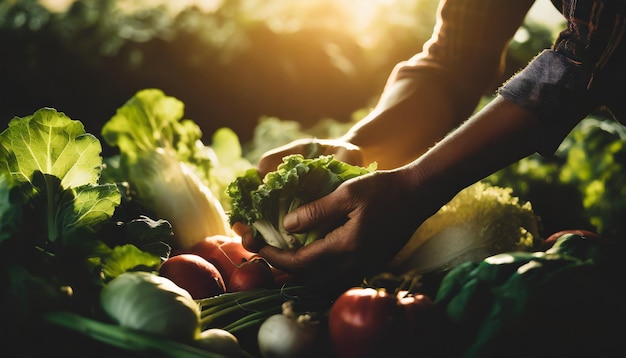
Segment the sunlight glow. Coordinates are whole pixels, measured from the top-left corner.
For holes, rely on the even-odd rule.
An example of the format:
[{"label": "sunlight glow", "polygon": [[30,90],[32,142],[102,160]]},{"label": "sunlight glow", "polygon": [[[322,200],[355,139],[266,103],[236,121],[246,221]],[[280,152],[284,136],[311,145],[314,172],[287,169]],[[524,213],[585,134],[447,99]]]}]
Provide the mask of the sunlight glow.
[{"label": "sunlight glow", "polygon": [[[304,29],[328,29],[339,30],[343,33],[355,39],[360,46],[372,48],[389,35],[387,31],[394,26],[407,28],[416,33],[420,33],[424,31],[430,32],[433,24],[437,0],[300,0],[296,2],[284,1],[277,1],[269,3],[259,0],[247,0],[248,5],[245,12],[251,14],[257,20],[265,21],[272,30],[277,33],[294,32]],[[424,18],[431,19],[426,21],[419,21]]]},{"label": "sunlight glow", "polygon": [[196,7],[203,12],[210,13],[219,10],[224,0],[117,0],[117,6],[119,10],[125,13],[131,13],[139,11],[143,9],[160,6],[164,6],[170,13],[175,16],[182,11],[192,6]]},{"label": "sunlight glow", "polygon": [[[336,33],[338,41],[343,36],[350,38],[361,48],[376,51],[383,51],[390,40],[412,38],[422,40],[429,37],[435,23],[435,12],[440,0],[277,0],[273,1],[261,0],[240,0],[234,3],[224,0],[115,0],[117,10],[124,15],[133,15],[157,8],[164,11],[173,19],[183,11],[193,6],[203,13],[211,14],[223,11],[226,21],[216,22],[219,27],[210,35],[216,38],[223,33],[225,37],[224,42],[233,42],[233,35],[229,27],[244,28],[249,24],[262,23],[275,33],[294,33],[300,31],[317,31],[328,34],[332,32]],[[562,19],[549,0],[537,0],[528,15],[529,19],[548,27],[560,28]],[[54,12],[65,12],[76,0],[39,0],[42,5]],[[349,73],[351,65],[342,58],[341,52],[330,43],[326,51],[337,61],[336,66]],[[522,29],[515,36],[515,41],[522,42],[529,40],[529,34]],[[136,37],[134,30],[132,38]]]},{"label": "sunlight glow", "polygon": [[76,1],[74,0],[40,0],[40,4],[46,8],[50,11],[59,13],[67,11],[71,5]]}]

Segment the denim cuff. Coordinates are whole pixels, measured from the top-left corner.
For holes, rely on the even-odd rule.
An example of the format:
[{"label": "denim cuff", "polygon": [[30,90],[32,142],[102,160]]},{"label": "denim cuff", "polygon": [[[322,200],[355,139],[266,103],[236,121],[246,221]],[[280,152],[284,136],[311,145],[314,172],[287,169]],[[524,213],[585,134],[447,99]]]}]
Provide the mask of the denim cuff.
[{"label": "denim cuff", "polygon": [[573,127],[593,109],[593,97],[588,89],[592,75],[592,70],[576,63],[554,50],[544,50],[530,62],[528,66],[507,81],[498,91],[501,96],[533,113],[539,119],[541,127],[537,152],[544,156],[552,155]]}]

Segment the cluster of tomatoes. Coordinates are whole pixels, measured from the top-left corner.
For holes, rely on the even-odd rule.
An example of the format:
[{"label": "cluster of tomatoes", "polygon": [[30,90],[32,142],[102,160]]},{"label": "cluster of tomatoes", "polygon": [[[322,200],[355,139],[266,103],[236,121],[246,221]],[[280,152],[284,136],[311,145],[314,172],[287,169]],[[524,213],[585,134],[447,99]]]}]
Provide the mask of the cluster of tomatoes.
[{"label": "cluster of tomatoes", "polygon": [[265,288],[279,287],[290,279],[289,275],[271,266],[263,259],[254,253],[247,251],[239,240],[220,235],[205,238],[188,249],[174,251],[172,256],[162,263],[159,270],[159,275],[167,278],[188,291],[194,299],[199,299],[211,297],[227,292],[234,292]]}]

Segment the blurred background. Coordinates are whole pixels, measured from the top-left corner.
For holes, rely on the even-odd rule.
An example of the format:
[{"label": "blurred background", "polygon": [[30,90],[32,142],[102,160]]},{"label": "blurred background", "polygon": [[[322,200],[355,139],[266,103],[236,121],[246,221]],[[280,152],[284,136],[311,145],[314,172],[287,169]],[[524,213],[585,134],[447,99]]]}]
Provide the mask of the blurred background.
[{"label": "blurred background", "polygon": [[[109,119],[121,105],[140,89],[155,87],[185,103],[186,117],[197,122],[207,137],[217,128],[227,126],[234,130],[243,142],[249,141],[260,118],[266,116],[295,121],[305,128],[328,118],[343,123],[351,121],[359,110],[366,109],[376,100],[393,65],[418,52],[431,33],[435,18],[437,0],[161,0],[0,0],[0,123],[6,123],[15,116],[27,116],[43,106],[52,107],[84,123],[88,132],[98,134],[103,123]],[[506,77],[517,70],[539,51],[549,46],[562,24],[562,19],[548,0],[539,0],[511,45]]]},{"label": "blurred background", "polygon": [[[147,88],[157,88],[185,103],[185,117],[196,122],[203,132],[203,141],[210,146],[213,133],[220,127],[230,127],[238,136],[246,156],[253,162],[265,151],[304,135],[339,136],[352,123],[365,115],[377,99],[388,75],[395,64],[417,53],[432,32],[438,0],[25,0],[0,0],[0,124],[3,128],[14,116],[25,117],[44,107],[52,107],[83,123],[87,131],[98,136],[103,124],[138,91]],[[626,229],[626,176],[626,128],[597,116],[580,124],[563,143],[553,158],[543,158],[533,155],[485,179],[491,183],[511,187],[521,200],[530,200],[541,219],[545,235],[560,229],[587,228],[608,235],[622,236]],[[549,47],[565,22],[549,0],[537,0],[509,47],[504,80],[522,67],[541,50]],[[492,99],[492,93],[486,93],[482,105]],[[111,154],[112,148],[104,146],[104,156]]]}]

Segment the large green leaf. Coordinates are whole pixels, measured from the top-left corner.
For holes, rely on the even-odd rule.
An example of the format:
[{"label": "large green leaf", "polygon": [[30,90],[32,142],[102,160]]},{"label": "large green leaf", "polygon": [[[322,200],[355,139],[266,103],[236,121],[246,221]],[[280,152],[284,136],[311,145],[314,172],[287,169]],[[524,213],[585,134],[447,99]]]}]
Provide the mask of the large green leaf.
[{"label": "large green leaf", "polygon": [[160,89],[146,89],[138,92],[122,106],[118,109],[116,113],[102,128],[102,136],[108,144],[119,147],[121,152],[132,162],[144,152],[153,150],[157,148],[170,148],[175,151],[179,145],[188,145],[187,141],[193,143],[202,136],[199,128],[193,126],[188,128],[180,122],[184,112],[184,104],[179,100],[170,96],[166,96]]},{"label": "large green leaf", "polygon": [[35,222],[39,221],[46,230],[47,240],[54,241],[61,237],[67,240],[84,232],[93,232],[97,225],[110,218],[122,199],[116,185],[99,185],[98,180],[102,169],[101,144],[96,137],[85,132],[83,124],[79,121],[72,120],[63,113],[50,108],[42,108],[30,116],[11,120],[7,129],[0,133],[0,175],[4,169],[15,180],[21,183],[25,191],[29,183],[42,218],[30,218]]},{"label": "large green leaf", "polygon": [[84,185],[97,183],[101,170],[102,161],[100,154],[102,149],[99,140],[94,136],[85,132],[83,124],[79,121],[72,120],[63,113],[50,108],[42,108],[30,116],[21,118],[17,117],[11,120],[7,129],[0,133],[0,166],[5,169],[16,179],[20,181],[31,181],[32,174],[36,171],[60,178],[62,187],[66,189]]}]

